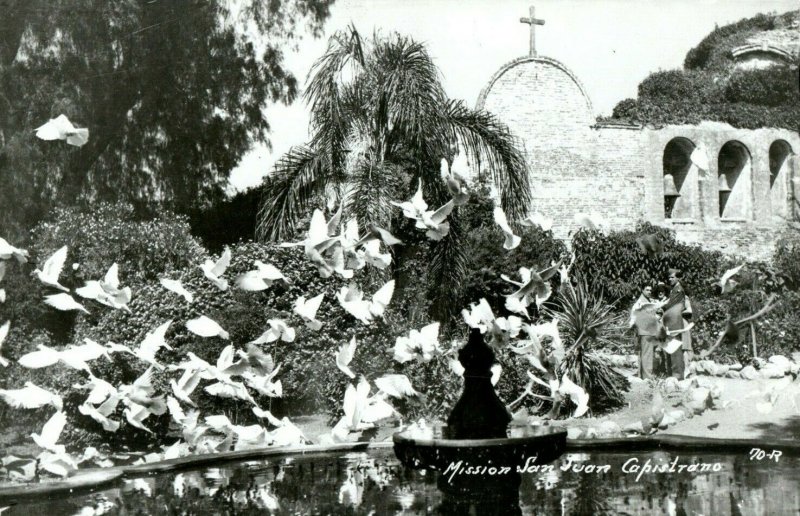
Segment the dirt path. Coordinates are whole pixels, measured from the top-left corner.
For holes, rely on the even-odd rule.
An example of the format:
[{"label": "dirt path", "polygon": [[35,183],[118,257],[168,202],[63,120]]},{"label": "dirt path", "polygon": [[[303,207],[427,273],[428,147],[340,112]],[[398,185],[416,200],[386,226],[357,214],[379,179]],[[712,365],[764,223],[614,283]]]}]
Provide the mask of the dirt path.
[{"label": "dirt path", "polygon": [[[772,386],[779,385],[782,380],[759,380],[751,381],[739,379],[713,378],[722,388],[722,394],[716,405],[719,407],[679,423],[665,431],[665,433],[720,438],[789,439],[800,439],[800,381],[794,381],[780,393],[770,413],[760,413],[755,405],[764,399],[759,394]],[[727,404],[727,408],[720,408]]]}]

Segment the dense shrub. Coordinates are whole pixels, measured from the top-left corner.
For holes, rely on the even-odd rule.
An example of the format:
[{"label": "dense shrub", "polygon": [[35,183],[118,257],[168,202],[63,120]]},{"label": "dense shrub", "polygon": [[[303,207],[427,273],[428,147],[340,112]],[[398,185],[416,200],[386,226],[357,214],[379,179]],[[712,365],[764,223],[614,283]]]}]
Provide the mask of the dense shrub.
[{"label": "dense shrub", "polygon": [[800,231],[792,228],[787,231],[776,243],[776,247],[773,257],[774,267],[779,276],[785,281],[787,287],[796,290],[800,289]]},{"label": "dense shrub", "polygon": [[684,61],[684,67],[689,70],[705,68],[709,69],[719,69],[730,65],[732,60],[730,53],[732,49],[745,43],[748,37],[756,32],[771,30],[787,24],[798,15],[794,11],[780,15],[760,13],[751,18],[741,20],[721,27],[717,27],[709,34],[695,47],[688,52]]},{"label": "dense shrub", "polygon": [[733,62],[731,50],[746,43],[747,39],[758,31],[787,27],[798,20],[798,10],[780,16],[760,14],[752,18],[716,29],[687,54],[683,70],[658,71],[648,76],[639,86],[638,99],[624,99],[614,109],[611,119],[660,127],[671,124],[697,124],[705,120],[722,122],[740,128],[779,127],[796,131],[800,124],[800,106],[796,101],[798,97],[797,61],[790,66],[774,67],[763,70],[736,70],[731,73]]},{"label": "dense shrub", "polygon": [[[775,354],[790,356],[792,352],[800,351],[800,323],[796,315],[800,309],[800,295],[796,292],[785,292],[779,295],[777,307],[754,323],[758,356],[765,358]],[[706,308],[696,320],[696,326],[692,331],[693,345],[696,352],[707,349],[716,342],[720,331],[724,329],[727,317],[736,320],[749,316],[759,310],[766,303],[767,296],[763,292],[741,289],[726,295],[703,299]],[[739,343],[724,342],[712,357],[728,362],[734,361],[747,362],[753,355],[752,340],[749,325],[743,325],[741,331]]]},{"label": "dense shrub", "polygon": [[706,72],[700,71],[669,70],[654,72],[647,77],[638,85],[638,94],[640,99],[668,101],[677,101],[692,104],[699,104],[714,101],[718,98],[719,90],[714,87],[713,75]]},{"label": "dense shrub", "polygon": [[[690,295],[700,298],[706,297],[713,292],[713,280],[718,277],[727,263],[719,252],[707,251],[696,245],[688,245],[676,241],[673,231],[641,222],[634,231],[613,231],[606,234],[596,231],[581,230],[574,235],[572,243],[576,258],[573,272],[585,278],[590,288],[604,293],[607,301],[621,308],[629,307],[639,295],[643,284],[661,281],[666,283],[669,268],[681,269],[684,275],[682,283]],[[641,251],[636,239],[644,234],[657,234],[664,244],[664,252],[661,257],[651,258]]]},{"label": "dense shrub", "polygon": [[774,107],[795,104],[800,97],[800,81],[798,81],[798,69],[787,66],[778,67],[774,66],[767,69],[741,70],[734,72],[729,78],[725,87],[724,95],[726,100],[733,103],[737,102]]},{"label": "dense shrub", "polygon": [[135,217],[133,207],[125,204],[100,204],[88,212],[73,208],[57,208],[50,217],[32,230],[30,250],[35,261],[45,259],[54,251],[65,245],[69,246],[68,266],[74,262],[80,266],[69,278],[81,285],[83,280],[101,278],[113,262],[120,264],[120,279],[126,284],[135,284],[155,280],[161,273],[185,267],[197,261],[204,253],[203,249],[190,233],[190,228],[186,218],[166,212],[153,219],[139,220]]},{"label": "dense shrub", "polygon": [[[170,364],[181,362],[189,351],[213,364],[224,347],[231,343],[238,349],[257,337],[268,327],[267,319],[282,318],[298,332],[293,343],[278,342],[262,346],[282,366],[278,376],[284,387],[284,398],[255,398],[261,406],[273,410],[276,415],[306,414],[326,410],[333,414],[340,410],[344,389],[351,380],[335,366],[335,355],[339,347],[355,336],[359,344],[351,368],[371,380],[385,373],[398,372],[408,374],[414,385],[429,397],[424,405],[403,407],[408,413],[429,414],[448,404],[454,390],[441,376],[441,364],[399,364],[393,361],[393,349],[396,336],[408,333],[408,323],[399,312],[403,301],[394,300],[384,320],[365,326],[343,311],[334,295],[348,281],[337,277],[323,279],[298,249],[287,249],[272,245],[248,243],[231,246],[233,258],[225,277],[230,280],[253,267],[254,259],[271,263],[290,277],[291,283],[278,282],[264,292],[244,292],[234,288],[221,292],[204,277],[202,271],[195,266],[176,272],[169,277],[180,280],[196,297],[192,304],[154,283],[137,290],[130,306],[132,313],[106,310],[98,322],[83,318],[77,328],[75,341],[87,336],[101,342],[112,341],[135,348],[148,332],[168,319],[174,322],[166,338],[175,351],[161,350],[157,358],[161,363]],[[114,363],[95,362],[98,374],[114,384],[131,382],[145,369],[145,365],[126,356],[114,355]],[[193,397],[204,414],[225,413],[234,420],[247,423],[253,416],[241,405],[208,395],[198,388]],[[310,331],[292,311],[295,299],[301,295],[309,298],[320,293],[326,294],[317,316],[325,324],[319,332]],[[211,317],[230,333],[230,341],[214,338],[204,339],[189,333],[183,322],[200,315]],[[358,273],[355,279],[369,296],[383,283],[384,279]],[[168,379],[178,373],[156,373],[156,383],[168,392]],[[147,424],[165,431],[170,421],[164,417]],[[79,424],[93,426],[93,422],[84,418]]]},{"label": "dense shrub", "polygon": [[[335,300],[335,292],[346,283],[339,278],[322,279],[298,249],[287,249],[272,245],[247,243],[231,247],[232,261],[224,277],[232,284],[236,276],[253,268],[255,259],[271,263],[291,278],[292,284],[277,282],[263,292],[245,292],[232,287],[223,292],[206,279],[197,264],[170,275],[171,279],[180,279],[195,298],[192,304],[156,283],[150,284],[135,292],[130,314],[123,311],[108,311],[95,325],[90,321],[78,326],[76,339],[86,336],[102,342],[109,340],[135,348],[148,332],[167,320],[175,321],[166,337],[176,351],[162,351],[158,358],[168,363],[182,362],[188,350],[213,364],[221,350],[231,342],[242,348],[245,343],[255,339],[268,327],[267,319],[282,318],[297,330],[296,342],[276,344],[265,348],[273,352],[276,362],[284,363],[280,377],[294,404],[301,405],[305,402],[317,400],[322,389],[314,367],[322,367],[322,356],[350,338],[350,331],[355,325],[354,319],[344,312]],[[324,292],[325,296],[317,317],[327,323],[319,333],[311,332],[292,311],[294,300],[302,294],[309,298]],[[230,333],[230,342],[215,338],[205,339],[191,334],[184,326],[185,320],[204,315],[215,320]],[[144,364],[137,365],[134,375],[144,369]]]},{"label": "dense shrub", "polygon": [[[503,248],[504,235],[493,220],[494,202],[487,191],[479,187],[462,212],[464,231],[464,245],[467,259],[466,264],[467,273],[460,304],[463,306],[486,297],[496,316],[507,315],[505,307],[505,296],[515,291],[517,287],[501,279],[502,273],[519,282],[518,268],[525,267],[538,271],[550,267],[551,263],[567,255],[566,247],[563,242],[554,238],[552,231],[545,231],[538,227],[516,227],[515,232],[523,239],[518,247],[510,251]],[[536,315],[536,306],[531,306],[528,311],[532,316]],[[557,274],[553,279],[553,286],[557,288],[559,279]]]},{"label": "dense shrub", "polygon": [[[42,304],[43,295],[54,293],[51,288],[44,286],[30,274],[36,266],[40,267],[49,256],[64,245],[70,247],[60,283],[70,289],[83,286],[85,281],[101,279],[113,263],[118,263],[121,284],[135,288],[156,279],[160,274],[185,267],[198,262],[205,252],[192,236],[185,218],[166,213],[157,218],[144,221],[136,219],[131,205],[100,204],[90,212],[72,208],[57,208],[47,220],[37,225],[32,231],[29,247],[30,259],[27,265],[12,264],[3,284],[8,296],[7,303],[0,305],[0,320],[12,319],[12,324],[33,330],[46,329],[56,342],[65,343],[69,341],[74,321],[77,316],[75,312],[60,312]],[[104,310],[93,310],[89,305],[91,319],[98,317]]]}]

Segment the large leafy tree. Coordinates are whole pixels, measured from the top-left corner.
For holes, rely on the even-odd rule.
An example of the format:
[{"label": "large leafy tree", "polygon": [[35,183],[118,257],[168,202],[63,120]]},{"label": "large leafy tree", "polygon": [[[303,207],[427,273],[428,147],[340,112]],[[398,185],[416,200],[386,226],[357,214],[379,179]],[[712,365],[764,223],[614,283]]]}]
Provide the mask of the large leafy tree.
[{"label": "large leafy tree", "polygon": [[[268,143],[269,124],[262,111],[271,101],[291,102],[297,94],[297,81],[286,68],[282,51],[306,29],[318,37],[332,0],[121,0],[0,0],[0,207],[0,235],[26,229],[42,217],[53,203],[74,204],[83,201],[130,201],[140,209],[162,206],[181,211],[221,198],[229,175],[243,153],[255,142]],[[63,112],[78,126],[90,128],[89,143],[80,148],[35,139],[33,129]]]},{"label": "large leafy tree", "polygon": [[[312,208],[332,199],[343,206],[344,220],[355,215],[363,229],[374,223],[397,230],[401,221],[389,201],[407,199],[422,179],[425,200],[435,209],[449,199],[440,174],[440,159],[451,161],[458,150],[465,152],[473,164],[487,173],[497,186],[502,205],[511,220],[522,216],[529,208],[530,192],[526,162],[509,130],[490,113],[469,108],[461,101],[448,99],[441,84],[438,70],[424,46],[410,38],[397,35],[366,40],[352,27],[331,37],[327,53],[317,61],[311,71],[305,97],[311,109],[310,141],[305,145],[295,147],[279,160],[263,186],[257,233],[260,239],[276,241],[288,238],[298,221]],[[462,232],[457,209],[450,217],[451,231],[447,237],[435,245],[430,256],[429,280],[442,294],[456,293],[465,272]]]}]

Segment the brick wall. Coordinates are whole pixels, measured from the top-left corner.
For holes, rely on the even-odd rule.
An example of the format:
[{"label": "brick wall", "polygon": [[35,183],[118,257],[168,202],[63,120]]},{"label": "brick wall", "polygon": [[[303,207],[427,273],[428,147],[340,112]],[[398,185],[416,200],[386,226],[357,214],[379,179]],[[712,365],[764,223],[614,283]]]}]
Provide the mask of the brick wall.
[{"label": "brick wall", "polygon": [[564,65],[552,59],[527,57],[515,61],[503,67],[491,80],[478,101],[478,105],[497,115],[521,141],[530,168],[533,188],[533,210],[542,212],[555,219],[554,232],[560,238],[566,238],[574,228],[573,217],[578,212],[599,213],[610,227],[631,227],[643,214],[641,200],[644,186],[641,175],[640,131],[623,128],[601,132],[592,128],[594,117],[591,103],[580,82]]},{"label": "brick wall", "polygon": [[[795,154],[800,150],[800,134],[782,129],[745,130],[714,122],[704,122],[695,126],[669,126],[659,129],[623,125],[595,124],[591,103],[580,82],[564,65],[552,59],[540,57],[525,57],[507,64],[493,76],[479,98],[477,105],[497,115],[520,140],[530,169],[533,189],[532,211],[539,211],[554,219],[553,234],[566,241],[575,227],[573,217],[577,212],[598,213],[605,229],[631,229],[640,221],[645,220],[674,229],[679,239],[728,253],[763,259],[769,258],[779,233],[787,227],[793,189],[792,177],[800,177],[797,160],[790,157],[781,176],[782,192],[770,187],[769,148],[774,141],[784,140]],[[680,213],[689,215],[679,220],[666,219],[664,212],[664,149],[673,138],[681,138],[689,152],[696,146],[705,147],[709,160],[709,171],[692,167],[682,188]],[[724,220],[719,217],[718,154],[727,142],[737,142],[747,150],[748,170],[733,195],[736,203],[743,203],[747,217],[740,220]],[[781,210],[772,208],[776,199],[784,198]]]}]

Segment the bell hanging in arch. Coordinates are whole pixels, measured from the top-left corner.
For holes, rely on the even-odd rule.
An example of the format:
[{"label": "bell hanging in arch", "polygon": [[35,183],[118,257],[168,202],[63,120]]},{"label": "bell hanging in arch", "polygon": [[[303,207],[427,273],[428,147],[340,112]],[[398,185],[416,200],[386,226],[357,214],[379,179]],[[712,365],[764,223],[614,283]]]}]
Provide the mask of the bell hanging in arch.
[{"label": "bell hanging in arch", "polygon": [[730,192],[731,190],[727,180],[727,175],[723,173],[718,175],[718,181],[719,185],[718,188],[719,192]]},{"label": "bell hanging in arch", "polygon": [[674,178],[672,174],[665,174],[663,179],[664,183],[664,197],[678,197],[681,195],[675,185]]}]

